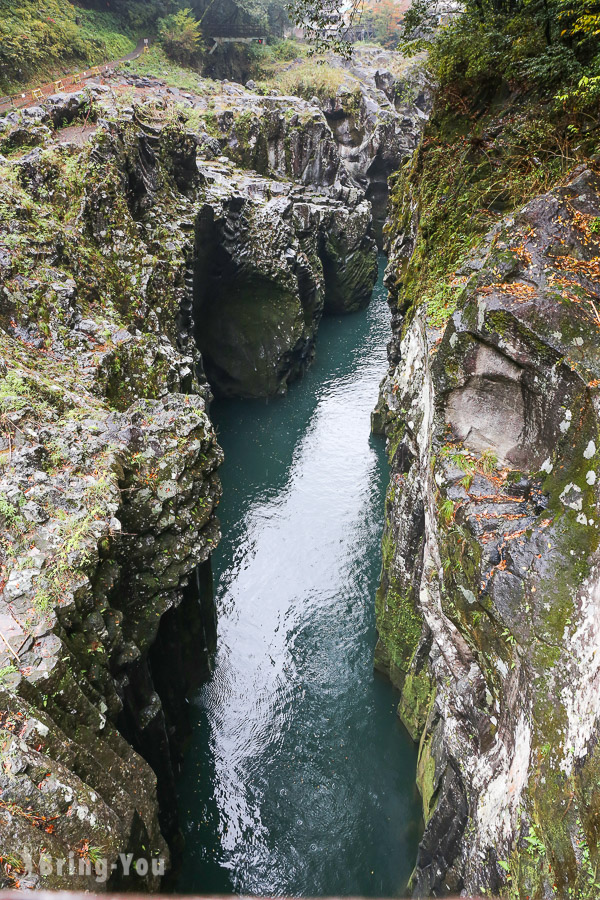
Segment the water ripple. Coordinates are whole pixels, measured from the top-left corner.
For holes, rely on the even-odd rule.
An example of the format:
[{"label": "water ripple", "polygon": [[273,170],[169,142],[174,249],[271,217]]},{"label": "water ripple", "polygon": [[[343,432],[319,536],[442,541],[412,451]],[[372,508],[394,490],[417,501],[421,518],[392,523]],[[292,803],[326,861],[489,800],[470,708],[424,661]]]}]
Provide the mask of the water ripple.
[{"label": "water ripple", "polygon": [[401,894],[413,864],[418,834],[418,803],[414,789],[415,749],[396,721],[393,689],[373,674],[374,621],[373,600],[379,573],[385,467],[382,443],[369,437],[369,420],[385,365],[388,313],[380,283],[376,298],[366,313],[322,323],[315,366],[287,397],[269,404],[229,402],[214,410],[227,460],[222,470],[225,494],[221,510],[225,536],[216,557],[219,645],[213,677],[194,701],[197,723],[180,786],[188,851],[179,889],[205,893],[234,891],[246,894],[305,896],[355,894],[389,896]]}]

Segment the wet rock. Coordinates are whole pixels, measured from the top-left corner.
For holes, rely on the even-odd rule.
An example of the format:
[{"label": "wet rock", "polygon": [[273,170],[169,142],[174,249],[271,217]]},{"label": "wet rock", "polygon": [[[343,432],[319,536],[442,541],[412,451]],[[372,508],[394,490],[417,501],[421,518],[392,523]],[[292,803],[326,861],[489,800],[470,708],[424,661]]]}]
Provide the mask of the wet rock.
[{"label": "wet rock", "polygon": [[212,387],[223,395],[262,396],[282,392],[289,382],[301,374],[312,358],[317,330],[324,308],[346,313],[369,301],[376,276],[376,248],[370,236],[371,215],[369,205],[356,193],[352,205],[330,199],[317,192],[254,176],[240,174],[204,163],[200,167],[208,204],[201,212],[198,225],[203,251],[198,253],[196,269],[195,331]]},{"label": "wet rock", "polygon": [[[414,877],[415,895],[502,893],[509,877],[518,896],[548,896],[555,890],[566,895],[578,877],[577,847],[587,846],[595,859],[597,825],[598,649],[599,505],[596,476],[598,436],[597,386],[600,382],[600,333],[596,316],[598,243],[592,224],[600,213],[600,181],[586,169],[565,186],[532,200],[519,214],[497,225],[467,270],[473,275],[462,301],[440,336],[428,329],[423,308],[410,309],[407,321],[397,315],[390,373],[384,382],[377,420],[388,434],[392,466],[384,547],[384,572],[377,602],[378,664],[402,691],[400,714],[420,745],[418,772],[426,825]],[[411,247],[411,234],[396,236],[389,283]]]},{"label": "wet rock", "polygon": [[[43,888],[158,890],[160,873],[127,882],[118,863],[121,852],[165,858],[179,840],[174,778],[187,728],[185,696],[191,686],[209,675],[216,634],[209,558],[220,537],[218,519],[220,451],[206,409],[212,390],[226,395],[266,396],[280,392],[310,364],[322,311],[349,312],[366,304],[374,283],[376,254],[369,201],[342,159],[337,140],[322,110],[297,98],[260,98],[230,83],[215,102],[215,120],[192,129],[160,81],[126,77],[146,94],[124,108],[108,86],[90,85],[90,91],[55,96],[39,105],[43,115],[6,115],[0,141],[10,177],[0,183],[12,210],[0,254],[0,390],[4,426],[0,438],[0,537],[4,554],[0,582],[0,733],[4,764],[1,775],[0,844],[17,862],[13,879]],[[43,847],[55,859],[89,860],[100,849],[114,869],[108,882],[45,871],[39,859]],[[87,113],[94,127],[76,142],[62,143],[59,129]],[[201,109],[207,99],[186,93],[185,102]]]}]

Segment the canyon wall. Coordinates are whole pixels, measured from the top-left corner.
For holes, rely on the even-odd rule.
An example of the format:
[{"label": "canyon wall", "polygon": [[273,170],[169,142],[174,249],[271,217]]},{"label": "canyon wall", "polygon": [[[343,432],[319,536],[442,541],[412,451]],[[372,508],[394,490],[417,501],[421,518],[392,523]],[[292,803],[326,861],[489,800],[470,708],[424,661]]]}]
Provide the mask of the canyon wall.
[{"label": "canyon wall", "polygon": [[455,272],[455,302],[444,318],[405,290],[418,262],[415,247],[427,227],[416,191],[407,190],[395,210],[390,229],[391,254],[387,278],[394,324],[389,367],[373,426],[387,434],[392,478],[387,496],[382,579],[377,598],[377,665],[401,691],[399,714],[419,746],[418,779],[426,825],[412,882],[416,896],[500,894],[513,897],[597,896],[598,835],[599,633],[598,528],[598,404],[600,329],[598,310],[600,183],[597,172],[582,165],[565,185],[534,198],[515,214],[500,220]]},{"label": "canyon wall", "polygon": [[[155,80],[118,75],[111,86],[100,85],[7,115],[0,123],[0,416],[0,537],[2,552],[0,591],[0,826],[3,885],[28,887],[156,890],[179,840],[175,779],[187,732],[186,693],[208,675],[217,633],[209,558],[220,537],[218,468],[223,458],[207,410],[211,395],[268,396],[284,391],[311,361],[322,312],[349,312],[367,304],[377,272],[371,209],[361,185],[347,166],[322,108],[296,98],[267,99],[237,85],[213,86],[214,98],[171,89]],[[157,865],[125,880],[123,858],[153,859]],[[92,865],[107,859],[107,877],[96,879]],[[84,864],[84,881],[68,869]]]},{"label": "canyon wall", "polygon": [[[147,135],[131,116],[100,129],[85,150],[53,139],[43,120],[38,125],[7,127],[3,145],[9,153],[16,138],[38,145],[2,160],[4,228],[2,235],[2,475],[0,486],[2,525],[2,758],[0,824],[3,851],[13,881],[57,887],[98,885],[92,872],[82,881],[66,872],[40,873],[40,859],[90,861],[103,857],[116,867],[119,854],[133,853],[166,861],[178,834],[174,777],[186,732],[185,693],[207,673],[216,635],[209,557],[221,534],[215,512],[221,492],[217,471],[223,457],[206,411],[209,393],[191,331],[195,207],[175,182],[195,161],[195,143],[177,127]],[[156,890],[161,877],[151,869],[139,885]]]}]

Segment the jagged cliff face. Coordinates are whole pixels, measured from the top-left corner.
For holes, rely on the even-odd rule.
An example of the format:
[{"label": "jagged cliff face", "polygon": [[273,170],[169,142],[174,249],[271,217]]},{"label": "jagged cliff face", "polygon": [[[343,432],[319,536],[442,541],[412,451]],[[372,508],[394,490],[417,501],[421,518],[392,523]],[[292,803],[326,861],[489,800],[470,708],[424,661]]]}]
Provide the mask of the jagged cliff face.
[{"label": "jagged cliff face", "polygon": [[388,199],[388,179],[399,169],[399,162],[411,156],[419,143],[423,124],[431,113],[432,95],[425,73],[418,64],[404,65],[397,71],[398,55],[380,48],[358,47],[347,67],[349,82],[338,89],[335,97],[327,98],[321,106],[335,137],[344,166],[355,181],[364,189],[373,209],[374,222],[378,240],[382,238],[381,231],[387,217]]},{"label": "jagged cliff face", "polygon": [[[177,187],[195,168],[195,143],[176,127],[147,131],[126,119],[101,129],[86,149],[56,144],[40,125],[21,130],[27,140],[45,145],[2,162],[3,229],[1,334],[2,475],[0,479],[2,550],[0,617],[2,637],[2,752],[0,824],[3,854],[16,877],[31,885],[99,887],[94,875],[69,877],[68,861],[107,859],[113,884],[120,880],[119,853],[169,861],[168,844],[178,833],[173,777],[186,731],[185,692],[206,673],[215,635],[209,556],[220,535],[215,512],[221,492],[217,472],[222,456],[205,408],[208,395],[191,329],[195,211],[191,199]],[[159,887],[161,865],[138,881],[145,889]],[[41,852],[53,861],[41,882]],[[67,860],[63,873],[57,872],[57,860]]]},{"label": "jagged cliff face", "polygon": [[[376,275],[370,204],[341,161],[337,143],[321,111],[293,98],[294,113],[278,102],[286,129],[281,169],[270,148],[260,173],[245,171],[254,142],[249,134],[228,156],[197,114],[208,101],[188,94],[177,107],[157,85],[139,91],[134,106],[124,105],[107,87],[81,92],[0,121],[0,274],[2,291],[0,303],[0,534],[2,561],[0,588],[0,828],[4,878],[30,886],[112,888],[124,883],[120,853],[167,861],[178,834],[174,778],[186,733],[185,694],[208,673],[216,635],[209,557],[220,536],[216,510],[220,495],[218,471],[222,456],[206,409],[212,390],[226,395],[266,396],[280,392],[310,363],[322,311],[347,312],[367,303]],[[107,859],[109,881],[70,875],[68,861],[90,862]],[[141,873],[136,885],[145,890],[159,887],[161,865]],[[63,871],[39,869],[42,850],[53,860],[67,860]],[[262,107],[256,118],[265,129],[271,121]],[[302,127],[289,124],[298,113]]]},{"label": "jagged cliff face", "polygon": [[566,185],[538,198],[493,229],[475,255],[458,271],[464,283],[457,310],[442,329],[431,326],[424,306],[403,306],[402,278],[419,226],[418,206],[405,216],[406,229],[395,234],[388,276],[395,327],[390,369],[374,424],[388,433],[392,478],[387,500],[383,579],[377,600],[378,632],[377,663],[401,690],[400,715],[420,746],[418,772],[426,826],[413,883],[417,895],[504,893],[514,897],[595,896],[598,840],[598,599],[598,403],[600,327],[598,308],[600,180],[587,168]]},{"label": "jagged cliff face", "polygon": [[200,214],[197,237],[195,316],[197,338],[212,388],[224,396],[266,396],[283,392],[290,381],[302,374],[314,354],[315,340],[324,307],[347,313],[368,303],[376,276],[376,250],[370,234],[371,214],[368,202],[354,189],[347,191],[347,200],[311,189],[242,172],[225,161],[201,164],[200,172],[205,188],[205,205]]},{"label": "jagged cliff face", "polygon": [[[351,61],[342,65],[332,54],[327,62],[336,66],[341,82],[319,97],[294,98],[282,96],[275,89],[264,97],[233,83],[224,85],[223,92],[209,103],[202,118],[209,135],[217,141],[218,150],[236,162],[261,174],[284,178],[326,189],[335,188],[343,200],[349,199],[339,189],[353,186],[363,191],[372,207],[376,237],[381,241],[381,230],[387,214],[388,179],[418,145],[423,123],[430,113],[432,97],[425,74],[419,62],[400,65],[398,54],[378,48],[356,47]],[[304,61],[300,59],[289,64],[286,70],[291,73]]]}]

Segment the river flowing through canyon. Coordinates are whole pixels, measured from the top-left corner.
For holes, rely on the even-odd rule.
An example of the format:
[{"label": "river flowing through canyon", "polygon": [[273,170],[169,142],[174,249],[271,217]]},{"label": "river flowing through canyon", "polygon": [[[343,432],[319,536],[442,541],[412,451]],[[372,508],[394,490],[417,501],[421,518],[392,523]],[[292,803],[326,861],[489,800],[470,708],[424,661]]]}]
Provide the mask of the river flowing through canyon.
[{"label": "river flowing through canyon", "polygon": [[307,896],[329,895],[402,896],[415,859],[419,832],[420,806],[415,786],[416,749],[396,717],[397,696],[390,684],[372,671],[375,636],[374,598],[380,569],[380,549],[386,476],[385,443],[370,436],[370,415],[385,368],[389,318],[382,281],[384,258],[373,300],[368,310],[350,317],[325,319],[320,329],[316,361],[304,379],[292,386],[287,396],[270,402],[229,400],[214,404],[212,412],[227,459],[222,469],[224,496],[220,509],[224,538],[214,557],[220,639],[212,678],[192,700],[194,731],[180,784],[180,803],[186,846],[180,891]]}]

